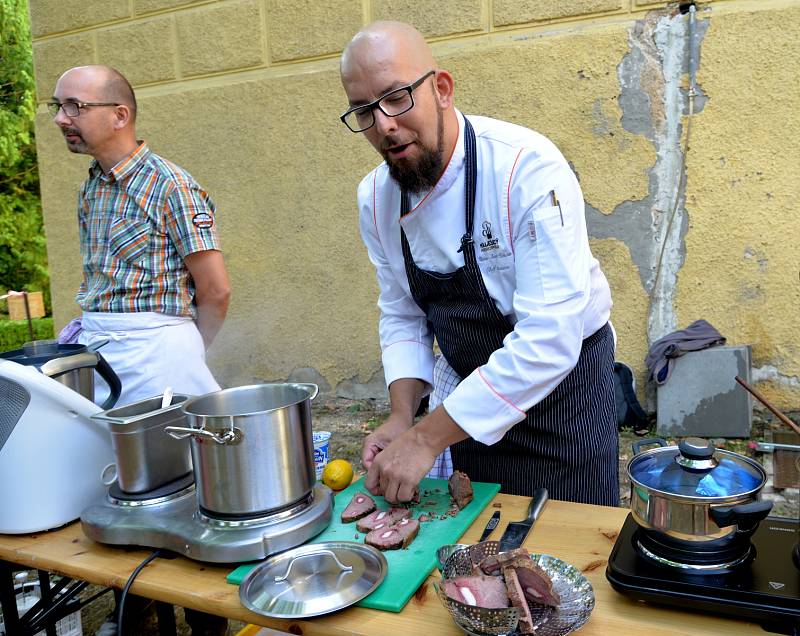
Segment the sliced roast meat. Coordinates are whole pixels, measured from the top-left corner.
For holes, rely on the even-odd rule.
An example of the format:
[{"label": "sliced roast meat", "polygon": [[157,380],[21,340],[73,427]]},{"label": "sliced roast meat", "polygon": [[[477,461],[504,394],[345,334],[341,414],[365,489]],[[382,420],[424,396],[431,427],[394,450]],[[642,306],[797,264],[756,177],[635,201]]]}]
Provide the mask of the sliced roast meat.
[{"label": "sliced roast meat", "polygon": [[378,510],[374,511],[367,516],[359,520],[357,524],[357,529],[361,532],[368,532],[377,528],[379,525],[388,527],[393,525],[403,519],[411,516],[411,510],[407,508],[392,508],[388,510]]},{"label": "sliced roast meat", "polygon": [[476,576],[463,576],[444,580],[443,584],[445,594],[451,598],[467,605],[486,608],[504,608],[509,606],[509,600],[503,580],[497,577],[478,575]]},{"label": "sliced roast meat", "polygon": [[369,532],[364,539],[365,543],[381,550],[391,550],[404,548],[408,547],[417,535],[420,526],[419,521],[415,519],[406,518],[389,527],[384,527],[378,528]]},{"label": "sliced roast meat", "polygon": [[507,567],[503,569],[503,576],[505,583],[507,594],[512,606],[516,607],[519,611],[519,616],[518,629],[520,633],[525,634],[533,633],[535,629],[528,602],[514,568]]},{"label": "sliced roast meat", "polygon": [[478,564],[483,572],[487,574],[498,574],[504,565],[517,559],[525,559],[529,560],[530,556],[526,548],[518,548],[513,550],[495,555],[487,556]]},{"label": "sliced roast meat", "polygon": [[464,473],[460,471],[454,471],[448,482],[448,489],[451,496],[460,510],[464,508],[473,498],[473,491],[469,477]]},{"label": "sliced roast meat", "polygon": [[369,496],[363,493],[357,493],[344,510],[341,515],[341,519],[343,523],[349,523],[355,521],[364,517],[376,510],[376,505],[374,500]]},{"label": "sliced roast meat", "polygon": [[553,588],[552,582],[547,573],[535,564],[530,559],[515,561],[508,565],[504,565],[504,573],[506,569],[513,569],[515,572],[525,597],[532,602],[553,607],[557,607],[560,603],[560,599],[558,594]]}]

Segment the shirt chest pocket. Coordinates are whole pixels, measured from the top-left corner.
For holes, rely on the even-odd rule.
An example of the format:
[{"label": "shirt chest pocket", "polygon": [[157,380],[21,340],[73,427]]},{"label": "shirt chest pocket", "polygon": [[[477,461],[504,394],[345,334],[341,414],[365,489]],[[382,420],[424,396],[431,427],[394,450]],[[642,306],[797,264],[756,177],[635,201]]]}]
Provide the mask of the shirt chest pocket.
[{"label": "shirt chest pocket", "polygon": [[149,243],[150,226],[147,220],[124,217],[112,219],[108,233],[110,254],[117,259],[130,263],[140,262],[146,254]]}]

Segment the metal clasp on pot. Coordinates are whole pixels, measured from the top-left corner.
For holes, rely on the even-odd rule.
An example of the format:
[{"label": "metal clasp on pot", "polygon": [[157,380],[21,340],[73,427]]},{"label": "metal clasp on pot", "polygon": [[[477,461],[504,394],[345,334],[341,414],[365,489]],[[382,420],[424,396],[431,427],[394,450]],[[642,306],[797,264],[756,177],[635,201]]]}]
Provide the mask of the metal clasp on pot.
[{"label": "metal clasp on pot", "polygon": [[197,439],[209,439],[220,445],[236,445],[241,443],[244,437],[243,431],[235,426],[233,417],[230,417],[230,428],[220,432],[209,431],[204,428],[199,429],[173,426],[164,427],[165,432],[175,439],[184,439],[191,436]]}]

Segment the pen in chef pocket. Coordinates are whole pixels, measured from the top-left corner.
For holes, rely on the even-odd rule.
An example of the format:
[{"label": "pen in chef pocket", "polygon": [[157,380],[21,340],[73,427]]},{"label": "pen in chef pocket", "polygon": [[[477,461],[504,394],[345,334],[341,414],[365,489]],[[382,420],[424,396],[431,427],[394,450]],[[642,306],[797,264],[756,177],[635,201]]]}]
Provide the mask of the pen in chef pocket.
[{"label": "pen in chef pocket", "polygon": [[561,208],[560,203],[556,195],[554,190],[551,190],[551,195],[552,205],[558,207],[562,226],[564,225],[563,216],[563,214]]}]

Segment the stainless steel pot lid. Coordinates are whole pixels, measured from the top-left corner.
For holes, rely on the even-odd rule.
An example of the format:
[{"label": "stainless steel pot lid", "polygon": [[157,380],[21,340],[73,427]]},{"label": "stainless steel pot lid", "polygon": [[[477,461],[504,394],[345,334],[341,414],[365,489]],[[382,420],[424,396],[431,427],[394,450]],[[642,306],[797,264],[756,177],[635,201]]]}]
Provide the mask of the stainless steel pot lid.
[{"label": "stainless steel pot lid", "polygon": [[[766,475],[762,467],[755,461],[733,452],[715,448],[709,441],[698,438],[685,438],[677,446],[667,446],[646,451],[634,457],[629,464],[628,471],[633,481],[647,488],[674,495],[707,498],[722,498],[753,493],[761,489],[766,481]],[[651,442],[663,443],[663,440],[647,440]]]},{"label": "stainless steel pot lid", "polygon": [[315,544],[308,544],[274,555],[252,570],[241,583],[239,595],[243,605],[252,611],[265,616],[279,618],[306,618],[330,613],[349,606],[367,596],[383,581],[388,567],[386,559],[380,551],[368,545],[352,542],[327,542]]}]

